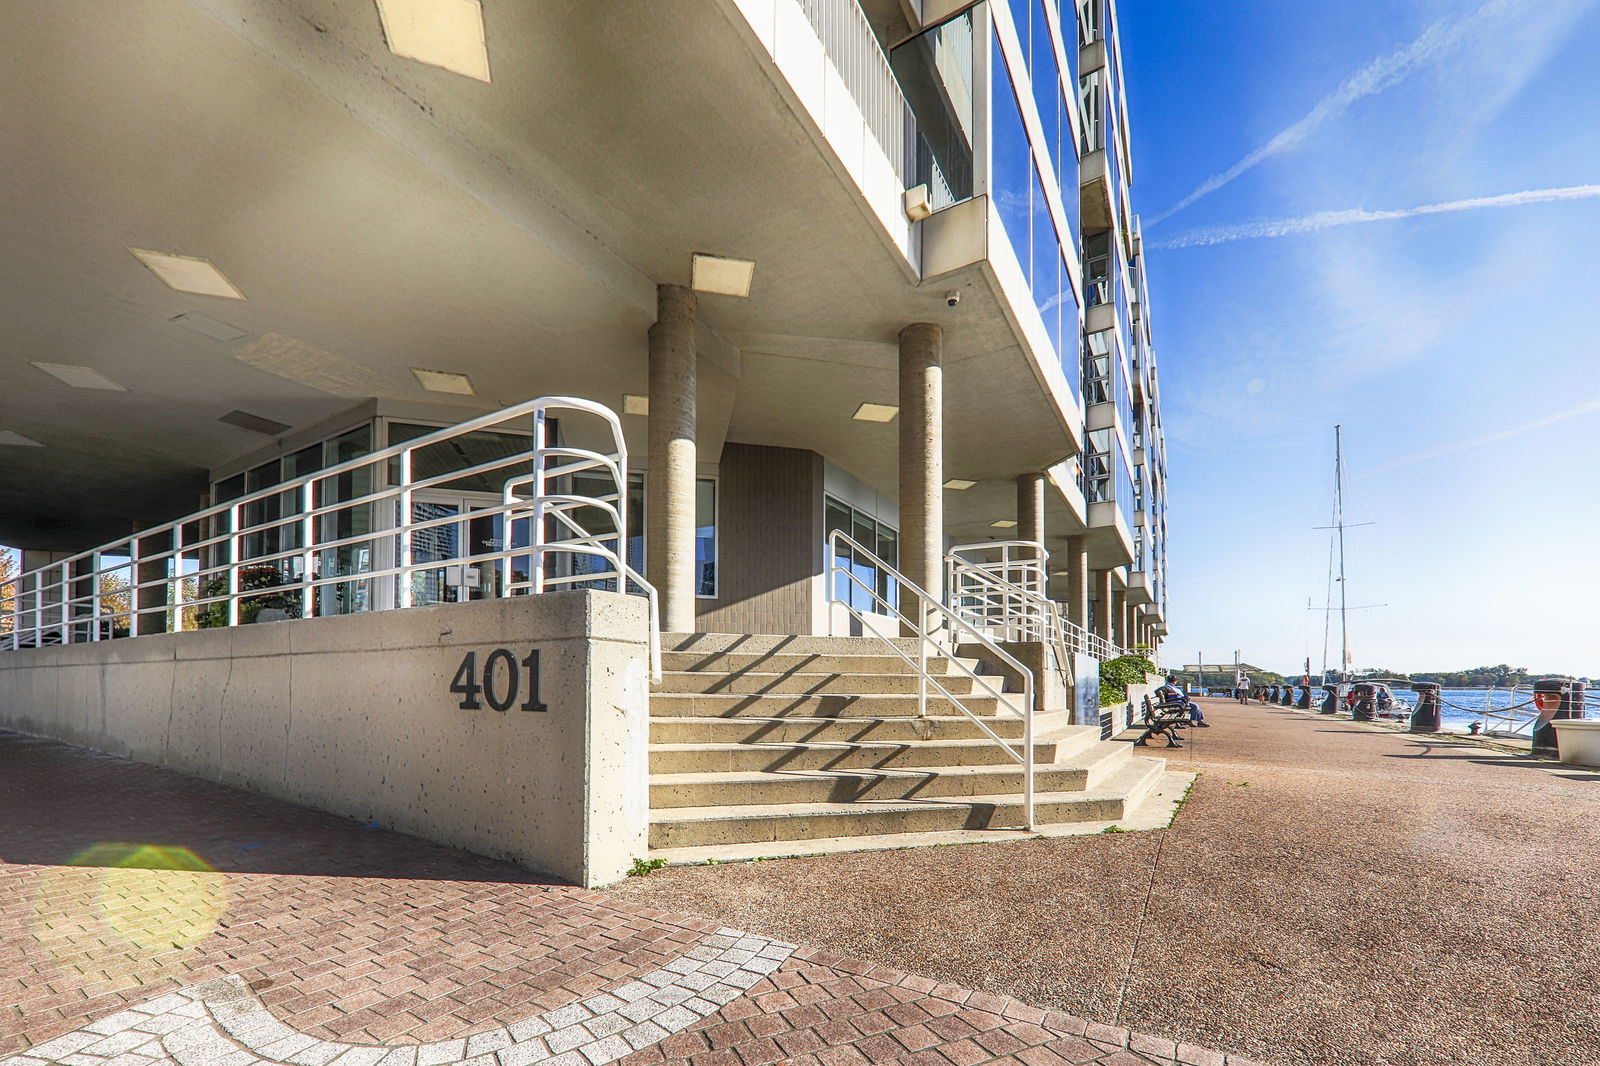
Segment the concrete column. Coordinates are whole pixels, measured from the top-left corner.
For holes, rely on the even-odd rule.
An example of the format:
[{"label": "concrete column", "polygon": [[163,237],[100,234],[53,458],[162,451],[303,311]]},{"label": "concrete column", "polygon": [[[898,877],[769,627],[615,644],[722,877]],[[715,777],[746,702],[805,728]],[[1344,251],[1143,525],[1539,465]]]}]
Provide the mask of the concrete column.
[{"label": "concrete column", "polygon": [[932,323],[912,323],[899,333],[899,383],[898,446],[899,470],[900,569],[911,580],[942,601],[943,516],[942,429],[942,328]]},{"label": "concrete column", "polygon": [[696,379],[696,297],[689,288],[673,285],[658,285],[658,319],[649,329],[649,387],[647,511],[646,541],[647,575],[660,594],[661,625],[668,632],[690,632],[696,629],[695,611]]},{"label": "concrete column", "polygon": [[1068,619],[1084,629],[1088,628],[1090,579],[1089,574],[1087,540],[1083,535],[1068,536],[1065,558],[1068,580]]},{"label": "concrete column", "polygon": [[1113,602],[1111,570],[1095,570],[1093,574],[1094,599],[1096,600],[1095,619],[1095,633],[1109,641],[1113,639],[1112,630]]},{"label": "concrete column", "polygon": [[1126,601],[1126,592],[1118,590],[1112,593],[1111,605],[1112,640],[1120,648],[1126,648],[1129,643],[1128,638],[1128,611]]},{"label": "concrete column", "polygon": [[1017,539],[1043,543],[1045,539],[1045,476],[1041,473],[1026,473],[1016,476],[1017,492]]}]

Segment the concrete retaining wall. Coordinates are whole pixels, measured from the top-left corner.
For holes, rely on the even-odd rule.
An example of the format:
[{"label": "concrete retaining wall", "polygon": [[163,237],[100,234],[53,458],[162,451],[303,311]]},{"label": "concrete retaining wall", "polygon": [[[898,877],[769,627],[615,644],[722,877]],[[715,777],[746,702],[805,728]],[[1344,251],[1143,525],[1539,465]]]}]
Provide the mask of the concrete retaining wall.
[{"label": "concrete retaining wall", "polygon": [[[647,848],[648,681],[646,600],[617,594],[579,591],[0,653],[0,726],[110,752],[455,845],[590,886],[617,880]],[[491,688],[474,696],[450,689],[470,654],[476,685],[497,648]],[[541,710],[530,709],[530,657],[537,650]]]}]

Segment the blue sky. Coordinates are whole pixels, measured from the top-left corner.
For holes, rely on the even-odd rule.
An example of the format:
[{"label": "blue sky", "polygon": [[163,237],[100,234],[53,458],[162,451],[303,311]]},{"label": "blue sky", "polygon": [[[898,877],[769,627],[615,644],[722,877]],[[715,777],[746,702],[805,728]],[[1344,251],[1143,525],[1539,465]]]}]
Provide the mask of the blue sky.
[{"label": "blue sky", "polygon": [[[1322,614],[1328,575],[1327,525],[1331,511],[1333,424],[1343,423],[1347,466],[1346,520],[1378,523],[1347,533],[1350,603],[1388,605],[1350,616],[1354,665],[1424,671],[1504,662],[1536,669],[1600,675],[1600,187],[1600,147],[1600,0],[1353,0],[1344,4],[1122,0],[1121,19],[1135,161],[1134,205],[1142,216],[1169,448],[1171,625],[1165,660],[1229,659],[1237,647],[1249,661],[1280,671],[1323,656]],[[1353,209],[1385,216],[1350,222]]]}]

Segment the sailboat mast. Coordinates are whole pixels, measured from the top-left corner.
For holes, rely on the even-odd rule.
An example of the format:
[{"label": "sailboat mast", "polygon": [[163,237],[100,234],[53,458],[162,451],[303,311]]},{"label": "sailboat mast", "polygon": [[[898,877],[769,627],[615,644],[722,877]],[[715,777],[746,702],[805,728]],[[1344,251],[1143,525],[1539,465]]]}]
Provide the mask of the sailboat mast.
[{"label": "sailboat mast", "polygon": [[1348,639],[1344,532],[1342,509],[1343,475],[1342,470],[1342,443],[1341,426],[1336,424],[1336,474],[1335,497],[1335,524],[1338,540],[1340,609],[1342,654],[1340,672],[1340,680],[1347,680],[1347,673],[1350,665]]}]

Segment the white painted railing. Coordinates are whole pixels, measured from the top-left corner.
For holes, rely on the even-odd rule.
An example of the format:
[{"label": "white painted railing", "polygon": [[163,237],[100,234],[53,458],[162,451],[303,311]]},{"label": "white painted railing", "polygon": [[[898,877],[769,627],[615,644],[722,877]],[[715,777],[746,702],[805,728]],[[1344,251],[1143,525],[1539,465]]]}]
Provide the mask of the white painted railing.
[{"label": "white painted railing", "polygon": [[[918,717],[926,717],[929,687],[937,689],[944,697],[1023,768],[1025,830],[1035,827],[1035,754],[1034,735],[1035,679],[1032,671],[934,595],[921,588],[839,529],[829,535],[826,580],[829,603],[843,608],[860,626],[863,633],[883,640],[888,649],[912,667],[919,679]],[[1000,710],[1023,720],[1023,739],[1020,747],[1002,737],[943,683],[945,675],[932,674],[927,666],[930,649],[936,655],[945,655],[959,675],[972,679],[979,694],[994,697]],[[1017,674],[1023,691],[1007,693],[996,676],[982,674],[954,654],[954,648],[945,643],[965,640],[979,645]],[[864,579],[851,563],[867,564],[869,572],[886,577],[884,584]],[[905,633],[918,642],[914,658],[895,639]],[[864,598],[855,592],[840,590],[841,581],[845,590],[859,589],[874,609],[864,612],[855,603]],[[884,634],[879,627],[887,622],[898,631]]]},{"label": "white painted railing", "polygon": [[914,183],[910,150],[915,123],[905,96],[879,41],[858,0],[796,0],[822,45],[823,50],[860,110],[866,127],[893,167],[903,189]]},{"label": "white painted railing", "polygon": [[1058,656],[1070,673],[1070,655],[1082,653],[1104,662],[1124,654],[1122,649],[1066,618],[1059,603],[1046,596],[1047,578],[1045,547],[1037,542],[1019,540],[982,542],[953,546],[946,557],[947,585],[951,606],[975,625],[987,627],[1006,641],[1039,641],[1058,647]]},{"label": "white painted railing", "polygon": [[[22,574],[0,597],[0,649],[15,649],[254,622],[266,610],[279,619],[406,607],[441,600],[445,586],[501,597],[583,586],[643,594],[649,600],[651,673],[660,679],[659,610],[656,590],[628,565],[628,458],[620,422],[608,407],[572,397],[541,397],[253,492]],[[551,411],[600,419],[609,452],[551,443],[548,430]],[[419,495],[466,497],[466,478],[500,485],[499,502],[431,515]],[[462,444],[475,433],[493,433],[500,451],[476,463]],[[461,535],[468,522],[496,522],[499,533],[484,550]],[[570,491],[575,474],[601,482],[598,493]],[[431,452],[424,460],[437,473],[417,477],[417,458],[442,445],[451,453]],[[471,582],[483,566],[493,570],[492,582]],[[526,436],[527,447],[506,447],[506,442]]]}]

